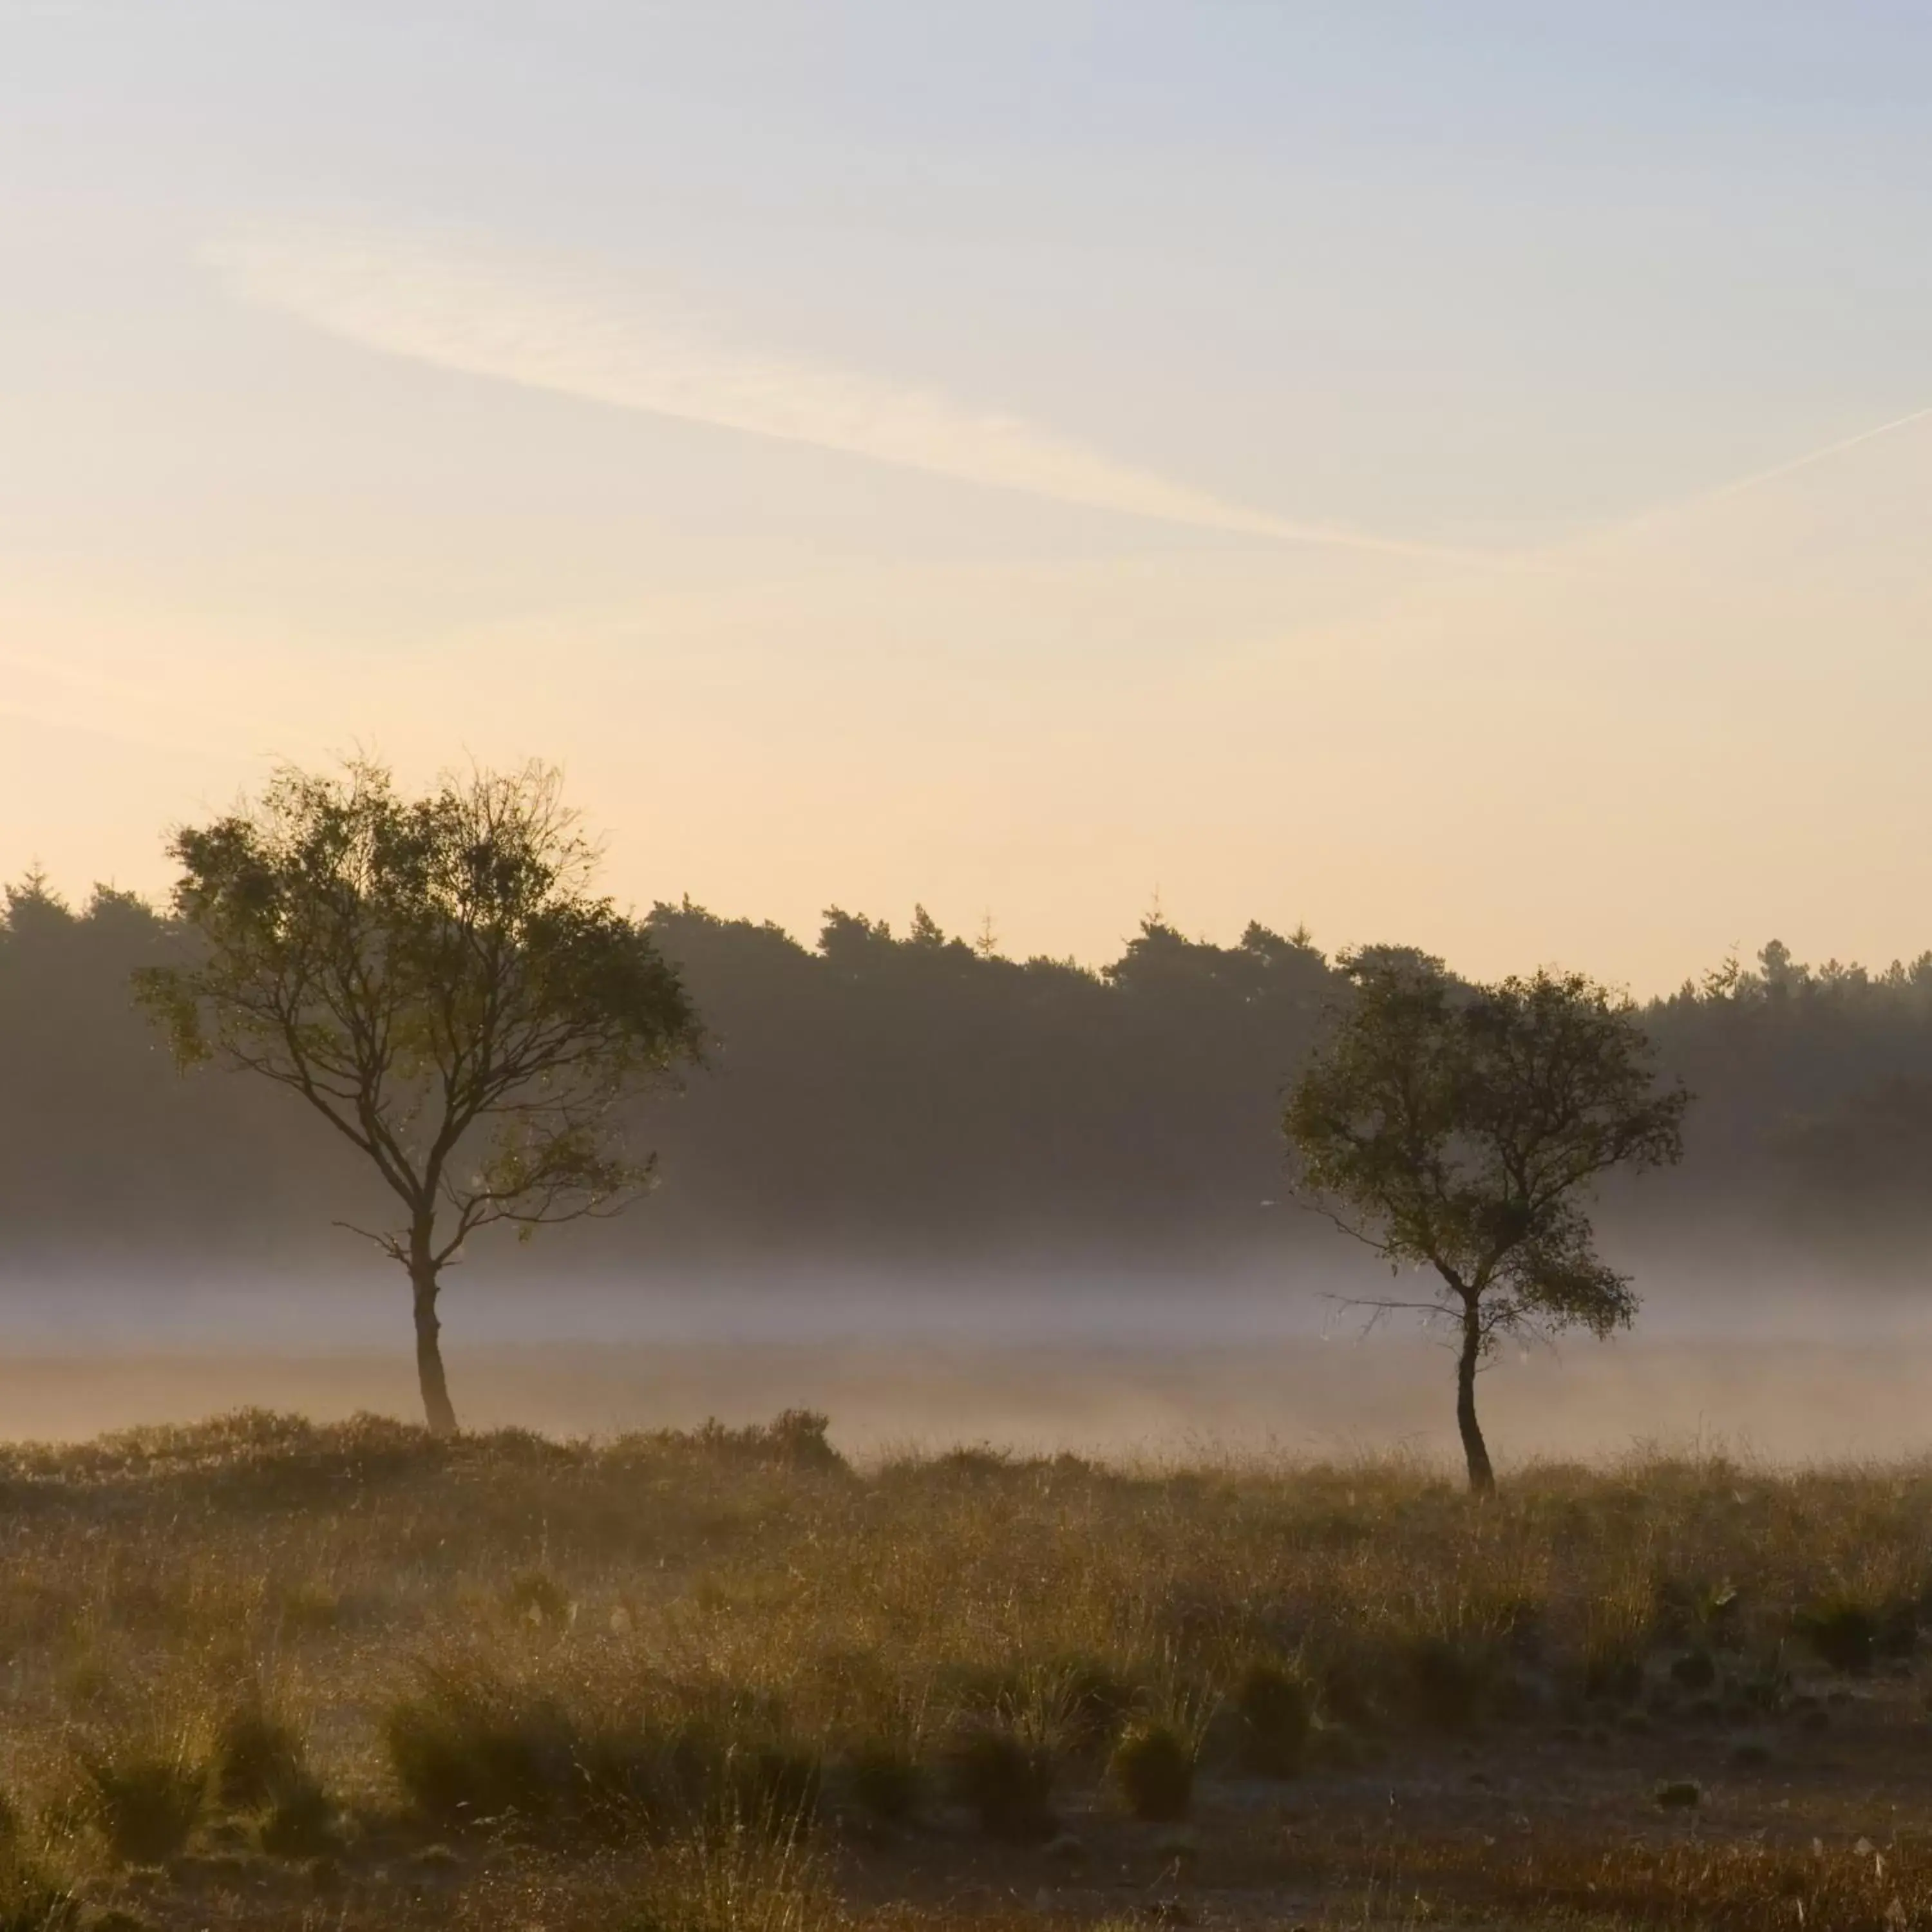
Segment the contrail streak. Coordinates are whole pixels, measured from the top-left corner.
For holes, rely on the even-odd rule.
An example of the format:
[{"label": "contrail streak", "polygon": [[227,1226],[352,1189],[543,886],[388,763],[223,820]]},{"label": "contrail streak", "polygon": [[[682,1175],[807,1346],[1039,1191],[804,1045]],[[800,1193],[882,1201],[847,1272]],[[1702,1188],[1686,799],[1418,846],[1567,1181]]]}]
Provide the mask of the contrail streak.
[{"label": "contrail streak", "polygon": [[1882,424],[1842,437],[1828,444],[1714,489],[1703,500],[1717,500],[1795,472],[1932,417],[1932,404],[1915,410]]},{"label": "contrail streak", "polygon": [[1439,562],[1509,564],[1510,559],[1384,536],[1342,524],[1280,518],[1116,461],[1013,416],[977,412],[947,397],[824,363],[743,347],[702,320],[602,277],[537,264],[488,245],[385,232],[248,232],[232,235],[208,249],[208,256],[236,295],[375,350],[536,388],[836,450],[924,472],[1122,514],[1306,544]]},{"label": "contrail streak", "polygon": [[1862,446],[1892,434],[1917,423],[1932,418],[1932,406],[1929,404],[1743,476],[1660,504],[1556,546],[1558,552],[1574,548],[1591,549],[1600,542],[1643,530],[1665,519],[1716,503],[1828,460]]}]

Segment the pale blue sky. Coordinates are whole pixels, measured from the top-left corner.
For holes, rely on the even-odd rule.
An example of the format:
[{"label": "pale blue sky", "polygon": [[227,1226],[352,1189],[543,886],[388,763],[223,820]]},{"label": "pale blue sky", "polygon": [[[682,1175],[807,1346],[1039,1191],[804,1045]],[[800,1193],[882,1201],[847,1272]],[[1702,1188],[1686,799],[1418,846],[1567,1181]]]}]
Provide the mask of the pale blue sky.
[{"label": "pale blue sky", "polygon": [[[556,756],[610,834],[616,883],[806,923],[831,898],[902,918],[916,896],[955,926],[991,908],[1016,947],[1105,954],[1158,888],[1192,929],[1306,916],[1327,940],[1410,936],[1484,969],[1560,956],[1654,985],[1776,928],[1804,950],[1884,955],[1932,942],[1932,834],[1911,725],[1925,694],[1932,425],[1915,424],[1730,497],[1722,488],[1932,404],[1932,11],[1900,5],[780,5],[0,4],[0,866],[158,884],[157,827],[228,796],[271,756],[373,741],[415,771],[463,752]],[[1525,880],[1521,854],[1546,840],[1561,886]],[[1802,813],[1742,810],[1758,783]]]}]

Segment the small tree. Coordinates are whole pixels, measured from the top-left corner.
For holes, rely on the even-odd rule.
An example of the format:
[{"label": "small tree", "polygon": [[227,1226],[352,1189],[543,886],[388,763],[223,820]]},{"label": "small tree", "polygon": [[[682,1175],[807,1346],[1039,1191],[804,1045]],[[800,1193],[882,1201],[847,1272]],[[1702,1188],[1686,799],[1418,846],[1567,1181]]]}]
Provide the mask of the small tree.
[{"label": "small tree", "polygon": [[419,1378],[427,1422],[439,1434],[457,1427],[441,1357],[437,1306],[442,1271],[482,1228],[508,1222],[526,1239],[540,1224],[614,1213],[649,1185],[651,1164],[625,1156],[615,1115],[627,1096],[698,1050],[697,1022],[677,976],[640,926],[589,890],[598,854],[560,800],[558,774],[544,767],[444,780],[428,797],[404,800],[382,765],[357,760],[332,776],[284,768],[257,803],[172,837],[169,849],[181,867],[172,906],[198,946],[199,963],[141,973],[136,988],[185,1067],[212,1059],[264,1076],[295,1091],[368,1160],[401,1208],[396,1226],[361,1232],[406,1269],[412,1292]]},{"label": "small tree", "polygon": [[1354,995],[1331,1041],[1300,1078],[1284,1114],[1304,1196],[1390,1263],[1432,1269],[1438,1284],[1426,1300],[1374,1304],[1414,1308],[1454,1324],[1457,1338],[1457,1420],[1472,1490],[1491,1490],[1495,1477],[1475,1410],[1476,1372],[1504,1334],[1581,1327],[1600,1338],[1632,1321],[1637,1301],[1628,1282],[1598,1258],[1583,1203],[1594,1178],[1611,1168],[1674,1163],[1681,1156],[1681,1122],[1690,1097],[1681,1088],[1658,1088],[1631,1004],[1580,975],[1540,973],[1488,986],[1460,985],[1432,957],[1380,947],[1342,956]]}]

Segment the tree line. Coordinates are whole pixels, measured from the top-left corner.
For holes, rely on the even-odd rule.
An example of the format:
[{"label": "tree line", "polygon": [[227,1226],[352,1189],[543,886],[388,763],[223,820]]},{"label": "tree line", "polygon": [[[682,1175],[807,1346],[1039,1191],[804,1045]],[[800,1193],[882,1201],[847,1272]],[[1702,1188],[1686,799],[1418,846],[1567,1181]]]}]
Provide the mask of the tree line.
[{"label": "tree line", "polygon": [[[546,774],[479,775],[412,801],[369,767],[325,778],[288,772],[256,807],[176,837],[180,886],[164,908],[105,888],[72,908],[33,877],[8,890],[0,937],[0,1234],[14,1270],[197,1259],[284,1269],[326,1251],[334,1220],[366,1230],[410,1272],[424,1361],[434,1358],[434,1297],[424,1289],[488,1222],[605,1214],[640,1187],[652,1152],[660,1185],[650,1210],[559,1248],[551,1265],[646,1269],[674,1258],[721,1264],[962,1262],[1205,1270],[1312,1264],[1324,1229],[1287,1204],[1282,1125],[1376,954],[1330,960],[1306,935],[1255,926],[1223,947],[1148,919],[1108,966],[1005,958],[992,938],[951,938],[919,910],[904,930],[834,908],[812,947],[776,928],[668,903],[634,920],[595,896],[586,845]],[[1789,1242],[1862,1262],[1910,1256],[1924,1238],[1917,1165],[1932,1132],[1932,958],[1875,974],[1835,964],[1809,970],[1775,944],[1625,1016],[1668,1092],[1696,1090],[1684,1167],[1638,1193],[1611,1184],[1604,1211],[1615,1235],[1670,1229]],[[568,1010],[586,1046],[579,1058],[480,1067],[456,1063],[514,993],[534,1016]],[[355,1038],[344,984],[319,992],[315,961],[332,955],[377,962],[362,989],[389,1030]],[[405,1124],[379,1132],[357,1110],[369,1052],[398,1074]],[[180,1081],[151,1021],[158,1016],[183,1058],[225,1057],[268,1078]],[[337,1027],[324,1091],[286,1053],[322,1041],[315,1028]],[[474,1144],[496,1100],[512,1100],[515,1133]],[[1426,983],[1466,1014],[1473,993],[1430,962]],[[290,954],[290,908],[301,904],[314,958]],[[292,972],[293,1006],[260,1005],[262,988]]]}]

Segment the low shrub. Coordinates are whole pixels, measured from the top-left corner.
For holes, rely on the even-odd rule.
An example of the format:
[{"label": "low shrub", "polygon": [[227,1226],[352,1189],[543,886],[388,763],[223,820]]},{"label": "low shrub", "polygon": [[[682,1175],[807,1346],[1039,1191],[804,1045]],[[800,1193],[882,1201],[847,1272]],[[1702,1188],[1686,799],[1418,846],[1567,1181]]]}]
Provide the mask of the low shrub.
[{"label": "low shrub", "polygon": [[924,1796],[925,1778],[922,1768],[910,1751],[895,1743],[872,1740],[855,1748],[848,1760],[848,1772],[853,1796],[864,1810],[882,1822],[896,1825],[908,1822],[920,1812]]},{"label": "low shrub", "polygon": [[703,1816],[750,1826],[778,1835],[789,1835],[809,1826],[816,1815],[822,1786],[822,1762],[816,1753],[779,1742],[754,1744],[728,1744],[715,1756],[695,1808]]},{"label": "low shrub", "polygon": [[569,1742],[568,1789],[560,1795],[600,1836],[620,1839],[669,1812],[676,1806],[674,1749],[655,1728],[614,1720],[574,1730]]},{"label": "low shrub", "polygon": [[1878,1610],[1868,1602],[1846,1594],[1828,1597],[1799,1612],[1796,1620],[1798,1630],[1821,1660],[1836,1671],[1861,1676],[1868,1672],[1877,1654],[1882,1620]]},{"label": "low shrub", "polygon": [[269,1803],[302,1778],[305,1765],[302,1737],[293,1726],[256,1700],[252,1700],[234,1707],[223,1720],[217,1733],[214,1763],[215,1794],[220,1804],[233,1810],[251,1810]]},{"label": "low shrub", "polygon": [[131,1745],[88,1752],[81,1760],[83,1804],[117,1858],[144,1865],[164,1862],[184,1850],[204,1812],[209,1781],[208,1767],[190,1753],[184,1741],[155,1746]]},{"label": "low shrub", "polygon": [[1699,1647],[1673,1659],[1670,1666],[1670,1681],[1682,1689],[1694,1693],[1708,1692],[1716,1684],[1718,1674],[1716,1665],[1708,1650]]},{"label": "low shrub", "polygon": [[343,1624],[346,1606],[340,1593],[319,1580],[297,1578],[284,1582],[271,1598],[278,1630],[285,1637],[310,1637],[334,1633]]},{"label": "low shrub", "polygon": [[1738,1635],[1742,1600],[1739,1590],[1728,1577],[1714,1581],[1704,1576],[1666,1576],[1658,1577],[1654,1592],[1660,1634],[1690,1642],[1694,1648],[1730,1647]]},{"label": "low shrub", "polygon": [[525,1696],[485,1676],[434,1672],[422,1694],[394,1704],[385,1718],[384,1735],[392,1768],[409,1802],[428,1821],[449,1826],[475,1826],[511,1819],[548,1816],[574,1786],[578,1738],[561,1708],[545,1698]]},{"label": "low shrub", "polygon": [[1112,1760],[1112,1772],[1134,1817],[1147,1822],[1174,1822],[1185,1817],[1191,1806],[1196,1754],[1191,1742],[1172,1725],[1151,1720],[1139,1720],[1130,1726],[1119,1741]]},{"label": "low shrub", "polygon": [[676,1834],[660,1850],[641,1880],[642,1900],[622,1923],[623,1932],[843,1932],[848,1924],[820,1861],[802,1840],[740,1829]]},{"label": "low shrub", "polygon": [[964,1663],[941,1660],[934,1671],[934,1696],[941,1707],[954,1711],[968,1720],[989,1719],[1027,1703],[1027,1672],[1016,1665],[995,1666],[979,1662]]},{"label": "low shrub", "polygon": [[1306,1756],[1306,1762],[1325,1771],[1347,1774],[1360,1770],[1366,1762],[1368,1755],[1361,1740],[1346,1725],[1324,1724],[1314,1728],[1310,1736]]},{"label": "low shrub", "polygon": [[9,1852],[0,1856],[0,1932],[67,1932],[80,1923],[80,1904],[71,1890],[56,1882],[38,1866]]},{"label": "low shrub", "polygon": [[1321,1672],[1318,1703],[1324,1714],[1341,1723],[1364,1730],[1376,1724],[1381,1714],[1375,1683],[1361,1659],[1358,1658],[1330,1658]]},{"label": "low shrub", "polygon": [[827,1439],[830,1419],[823,1413],[806,1409],[787,1409],[770,1423],[730,1428],[713,1420],[707,1421],[691,1438],[701,1450],[721,1459],[794,1471],[844,1472],[850,1466]]},{"label": "low shrub", "polygon": [[1430,1729],[1450,1732],[1465,1730],[1474,1724],[1480,1714],[1490,1673],[1490,1659],[1477,1646],[1444,1637],[1425,1637],[1414,1642],[1407,1654],[1407,1690],[1410,1710],[1418,1720]]},{"label": "low shrub", "polygon": [[92,1712],[102,1711],[112,1706],[123,1682],[123,1673],[112,1660],[90,1645],[62,1660],[56,1673],[56,1692],[61,1702],[69,1708]]},{"label": "low shrub", "polygon": [[971,1444],[958,1444],[938,1455],[923,1468],[945,1475],[964,1478],[970,1480],[1002,1478],[1013,1471],[1018,1460],[1012,1450],[986,1443]]},{"label": "low shrub", "polygon": [[1240,1678],[1234,1701],[1239,1729],[1239,1756],[1243,1768],[1257,1776],[1282,1778],[1296,1777],[1304,1767],[1314,1718],[1314,1698],[1306,1682],[1294,1671],[1278,1663],[1262,1660],[1250,1665]]},{"label": "low shrub", "polygon": [[1778,1715],[1786,1709],[1791,1698],[1791,1678],[1780,1646],[1771,1653],[1740,1660],[1731,1684],[1732,1702],[1748,1715],[1753,1718]]},{"label": "low shrub", "polygon": [[1582,1675],[1584,1694],[1590,1700],[1619,1704],[1634,1703],[1642,1694],[1646,1681],[1644,1654],[1634,1640],[1607,1642],[1593,1646],[1585,1655]]},{"label": "low shrub", "polygon": [[554,1698],[475,1672],[432,1673],[422,1694],[393,1706],[384,1726],[392,1768],[410,1804],[428,1822],[454,1828],[516,1821],[568,1820],[615,1836],[680,1816],[710,1828],[726,1822],[788,1833],[808,1824],[817,1810],[822,1776],[819,1756],[788,1744],[770,1709],[685,1718],[621,1713],[580,1718]]},{"label": "low shrub", "polygon": [[1070,1743],[1082,1747],[1103,1744],[1115,1737],[1133,1709],[1139,1694],[1137,1686],[1101,1660],[1088,1657],[1076,1656],[1056,1660],[1045,1672],[1052,1702],[1054,1704]]},{"label": "low shrub", "polygon": [[338,1838],[337,1807],[320,1782],[304,1769],[284,1782],[277,1791],[259,1826],[259,1840],[262,1850],[278,1858],[301,1859],[324,1856],[336,1848]]},{"label": "low shrub", "polygon": [[786,1735],[783,1709],[774,1700],[737,1694],[721,1698],[712,1687],[700,1687],[692,1695],[697,1708],[681,1718],[632,1725],[603,1746],[605,1753],[628,1737],[634,1748],[656,1751],[668,1774],[664,1797],[689,1820],[716,1822],[721,1819],[787,1830],[808,1822],[816,1812],[822,1778],[822,1763],[817,1753],[796,1748]]},{"label": "low shrub", "polygon": [[568,1621],[573,1604],[568,1592],[552,1575],[542,1570],[525,1570],[512,1578],[504,1592],[505,1607],[514,1616],[535,1626],[560,1628]]},{"label": "low shrub", "polygon": [[956,1741],[950,1759],[953,1796],[970,1810],[988,1836],[1009,1842],[1036,1842],[1052,1836],[1056,1822],[1051,1802],[1058,1769],[1054,1754],[1042,1740],[1026,1735],[1014,1724],[995,1719],[970,1724]]}]

